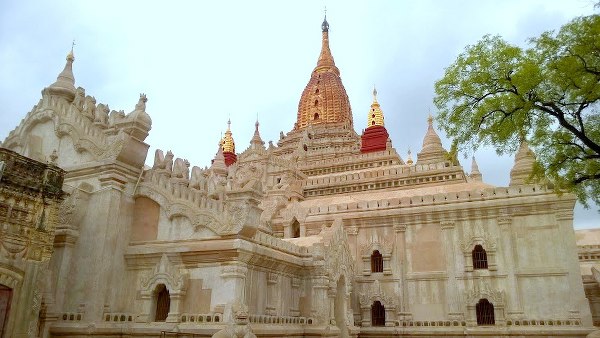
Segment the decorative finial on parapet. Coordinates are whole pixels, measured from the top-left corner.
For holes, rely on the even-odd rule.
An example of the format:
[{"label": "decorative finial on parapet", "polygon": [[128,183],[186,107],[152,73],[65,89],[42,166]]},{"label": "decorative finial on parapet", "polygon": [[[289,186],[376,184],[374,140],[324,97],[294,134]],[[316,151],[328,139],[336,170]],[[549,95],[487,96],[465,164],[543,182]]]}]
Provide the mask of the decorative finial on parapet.
[{"label": "decorative finial on parapet", "polygon": [[410,148],[408,149],[407,162],[406,162],[408,165],[412,165],[414,163],[412,158],[412,154]]}]

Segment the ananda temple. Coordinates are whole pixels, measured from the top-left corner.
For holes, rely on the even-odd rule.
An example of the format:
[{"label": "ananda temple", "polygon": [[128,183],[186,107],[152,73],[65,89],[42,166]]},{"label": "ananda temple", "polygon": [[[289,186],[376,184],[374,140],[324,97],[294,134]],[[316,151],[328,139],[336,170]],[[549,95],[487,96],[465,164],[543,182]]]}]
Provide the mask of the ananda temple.
[{"label": "ananda temple", "polygon": [[65,67],[55,81],[42,90],[41,99],[3,141],[0,156],[0,334],[2,338],[23,337],[387,337],[434,336],[471,337],[586,337],[600,318],[600,272],[591,264],[580,268],[580,260],[600,259],[600,245],[578,248],[573,223],[575,195],[557,195],[551,186],[528,180],[536,157],[524,139],[515,157],[508,187],[487,184],[474,159],[469,173],[445,150],[431,117],[416,127],[423,130],[422,149],[403,158],[396,152],[386,128],[384,110],[374,90],[371,107],[357,107],[360,114],[368,114],[367,126],[354,126],[350,102],[329,46],[329,23],[322,22],[322,46],[318,60],[299,99],[296,123],[275,142],[263,142],[257,121],[251,140],[235,140],[230,127],[221,140],[202,140],[218,146],[210,166],[203,168],[185,160],[187,154],[172,154],[168,143],[153,145],[160,149],[150,155],[145,140],[153,128],[144,93],[131,112],[111,110],[75,83],[73,50],[67,55]]}]

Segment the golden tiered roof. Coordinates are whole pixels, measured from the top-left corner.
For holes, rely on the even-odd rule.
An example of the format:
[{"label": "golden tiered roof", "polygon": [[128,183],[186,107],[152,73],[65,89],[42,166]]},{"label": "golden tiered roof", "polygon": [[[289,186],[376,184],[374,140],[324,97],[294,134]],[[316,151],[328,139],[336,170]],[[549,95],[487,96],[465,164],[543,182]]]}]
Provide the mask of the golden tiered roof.
[{"label": "golden tiered roof", "polygon": [[373,102],[368,116],[367,127],[368,128],[372,126],[384,126],[384,116],[379,104],[377,100],[377,92],[375,88],[373,90]]},{"label": "golden tiered roof", "polygon": [[349,122],[352,126],[352,114],[349,99],[341,80],[339,70],[335,65],[329,46],[328,30],[329,26],[325,18],[322,27],[322,48],[317,65],[313,71],[310,79],[302,94],[298,107],[297,121],[294,127],[295,130],[302,129],[312,124],[333,123]]},{"label": "golden tiered roof", "polygon": [[228,126],[224,136],[221,141],[221,146],[224,153],[235,153],[235,142],[234,142],[230,128],[231,121],[229,119],[228,121]]}]

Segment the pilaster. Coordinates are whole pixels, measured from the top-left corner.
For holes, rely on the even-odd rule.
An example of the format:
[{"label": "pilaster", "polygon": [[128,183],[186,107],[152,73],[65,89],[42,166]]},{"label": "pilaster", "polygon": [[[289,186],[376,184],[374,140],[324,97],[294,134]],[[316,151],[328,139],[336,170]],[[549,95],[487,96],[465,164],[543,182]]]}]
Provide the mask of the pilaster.
[{"label": "pilaster", "polygon": [[518,268],[516,258],[518,257],[514,243],[516,242],[515,233],[512,224],[513,221],[511,215],[500,215],[497,219],[498,226],[502,235],[501,238],[503,251],[505,255],[504,265],[503,269],[506,271],[507,277],[508,302],[507,307],[507,317],[513,320],[522,319],[524,316],[524,312],[520,300],[520,291],[518,281],[516,275],[515,275]]},{"label": "pilaster", "polygon": [[279,301],[279,294],[278,290],[280,277],[279,274],[272,272],[267,272],[267,297],[266,314],[274,316],[277,315],[277,305]]}]

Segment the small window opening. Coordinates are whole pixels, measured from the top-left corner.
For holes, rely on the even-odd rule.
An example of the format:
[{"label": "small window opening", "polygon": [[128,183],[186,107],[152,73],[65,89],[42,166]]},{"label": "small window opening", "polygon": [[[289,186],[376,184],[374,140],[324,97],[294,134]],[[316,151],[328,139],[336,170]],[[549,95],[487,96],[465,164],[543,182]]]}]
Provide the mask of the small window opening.
[{"label": "small window opening", "polygon": [[375,121],[371,121],[373,122],[370,124],[375,125]]},{"label": "small window opening", "polygon": [[374,272],[383,272],[383,259],[381,254],[378,250],[374,250],[371,256],[371,271]]},{"label": "small window opening", "polygon": [[319,119],[319,115],[320,114],[316,113],[314,115],[314,120],[315,120]]},{"label": "small window opening", "polygon": [[476,269],[488,269],[487,254],[486,252],[481,245],[476,245],[473,250],[472,252],[473,268]]},{"label": "small window opening", "polygon": [[318,100],[315,100],[314,102],[314,106],[317,106],[318,104]]}]

